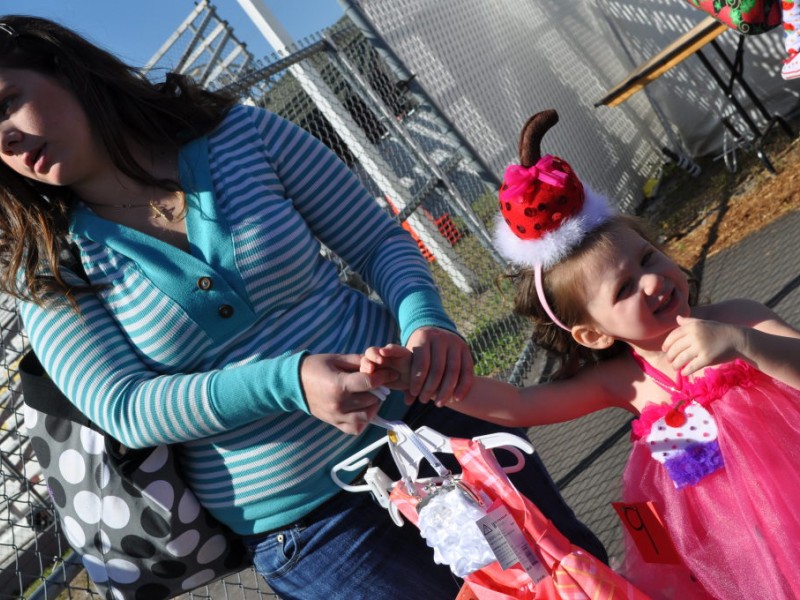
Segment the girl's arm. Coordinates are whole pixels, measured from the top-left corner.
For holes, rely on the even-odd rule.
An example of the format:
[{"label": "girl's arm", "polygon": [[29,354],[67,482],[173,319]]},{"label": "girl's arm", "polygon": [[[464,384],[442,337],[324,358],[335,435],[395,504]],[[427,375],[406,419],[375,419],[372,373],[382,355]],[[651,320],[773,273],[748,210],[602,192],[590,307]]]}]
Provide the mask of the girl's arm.
[{"label": "girl's arm", "polygon": [[[619,357],[585,369],[569,379],[520,388],[496,379],[478,376],[468,394],[461,401],[451,400],[436,404],[501,425],[526,427],[556,423],[571,420],[604,408],[617,407],[636,412],[632,407],[636,392],[632,384],[622,384],[634,374],[626,357]],[[370,374],[385,368],[397,373],[397,378],[388,386],[403,389],[408,383],[411,353],[396,344],[381,348],[369,348],[362,358],[361,371]]]},{"label": "girl's arm", "polygon": [[699,318],[679,318],[678,327],[667,336],[663,348],[675,369],[680,370],[683,375],[689,375],[703,368],[739,358],[748,362],[764,373],[800,390],[800,331],[789,325],[763,304],[748,300],[733,300],[699,309],[696,313]]},{"label": "girl's arm", "polygon": [[616,359],[597,366],[588,367],[569,379],[518,388],[506,382],[491,378],[477,377],[473,386],[464,400],[446,403],[449,408],[499,425],[526,427],[558,423],[575,419],[605,408],[617,407],[636,412],[632,407],[633,396],[628,399],[618,396],[619,390],[607,385],[607,370],[616,370],[612,363],[617,363]]}]

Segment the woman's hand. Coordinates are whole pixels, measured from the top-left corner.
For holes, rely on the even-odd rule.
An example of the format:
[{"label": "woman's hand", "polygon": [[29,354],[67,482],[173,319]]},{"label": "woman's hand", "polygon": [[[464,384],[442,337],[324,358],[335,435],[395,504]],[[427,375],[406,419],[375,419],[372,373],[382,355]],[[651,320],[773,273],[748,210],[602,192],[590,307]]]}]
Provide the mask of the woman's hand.
[{"label": "woman's hand", "polygon": [[409,390],[406,397],[407,401],[419,400],[424,403],[432,399],[440,407],[450,400],[458,401],[464,398],[473,385],[473,360],[467,343],[455,333],[434,327],[422,327],[413,332],[406,343],[406,347],[413,352]]},{"label": "woman's hand", "polygon": [[398,376],[395,371],[384,369],[371,373],[363,373],[359,371],[361,355],[328,354],[306,355],[301,361],[300,370],[301,384],[310,413],[317,418],[336,427],[347,434],[360,434],[377,412],[381,402],[378,396],[369,391],[381,386],[390,384]]}]

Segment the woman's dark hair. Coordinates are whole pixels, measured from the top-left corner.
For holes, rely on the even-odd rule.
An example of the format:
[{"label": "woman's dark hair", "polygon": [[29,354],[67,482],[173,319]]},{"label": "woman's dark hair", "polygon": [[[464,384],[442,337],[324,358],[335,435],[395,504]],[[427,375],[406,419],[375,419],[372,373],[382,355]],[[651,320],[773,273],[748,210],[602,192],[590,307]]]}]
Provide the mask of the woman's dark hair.
[{"label": "woman's dark hair", "polygon": [[[178,182],[154,178],[134,159],[129,143],[161,149],[178,148],[187,142],[210,132],[219,124],[235,101],[232,96],[203,89],[184,76],[170,72],[161,83],[151,82],[140,72],[71,30],[49,20],[30,16],[0,16],[0,68],[31,70],[54,79],[66,89],[73,93],[90,119],[93,135],[103,143],[113,163],[124,174],[141,183],[173,191],[179,189]],[[35,182],[19,175],[0,163],[0,291],[22,299],[43,303],[50,294],[72,298],[70,288],[60,275],[59,257],[66,248],[69,211],[72,201],[70,189]],[[24,284],[16,282],[21,270]]]}]

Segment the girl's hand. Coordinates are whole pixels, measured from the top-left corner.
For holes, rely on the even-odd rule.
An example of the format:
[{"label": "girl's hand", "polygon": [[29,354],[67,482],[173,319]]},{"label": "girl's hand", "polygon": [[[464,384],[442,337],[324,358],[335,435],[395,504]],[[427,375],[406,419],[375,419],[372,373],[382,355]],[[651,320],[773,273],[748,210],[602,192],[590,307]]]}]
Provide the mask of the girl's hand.
[{"label": "girl's hand", "polygon": [[686,377],[706,367],[730,361],[742,355],[746,344],[746,331],[740,327],[730,324],[677,316],[678,327],[667,335],[662,347],[674,369]]},{"label": "girl's hand", "polygon": [[459,401],[466,396],[473,384],[473,362],[469,347],[463,339],[455,333],[434,327],[424,327],[413,331],[405,346],[413,352],[410,383],[406,398],[408,402],[417,399],[425,403],[432,399],[440,406],[451,400]]},{"label": "girl's hand", "polygon": [[389,370],[395,373],[396,377],[388,386],[393,389],[408,390],[409,385],[412,356],[411,351],[404,347],[396,344],[390,344],[383,347],[369,347],[361,358],[360,369],[361,373],[373,374],[383,369]]},{"label": "girl's hand", "polygon": [[360,372],[361,355],[327,354],[307,355],[301,360],[300,371],[301,384],[310,413],[317,418],[334,426],[348,434],[360,434],[377,412],[381,403],[380,398],[369,391],[383,385],[390,386],[397,377],[397,372],[390,369],[383,369],[370,373]]}]

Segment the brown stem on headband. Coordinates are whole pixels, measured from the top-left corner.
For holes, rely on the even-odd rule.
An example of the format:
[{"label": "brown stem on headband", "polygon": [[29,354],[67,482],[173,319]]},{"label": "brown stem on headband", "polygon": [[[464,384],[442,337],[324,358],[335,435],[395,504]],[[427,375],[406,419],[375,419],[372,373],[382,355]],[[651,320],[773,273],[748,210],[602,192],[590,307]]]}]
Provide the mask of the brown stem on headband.
[{"label": "brown stem on headband", "polygon": [[550,109],[535,114],[527,121],[522,130],[519,143],[519,153],[521,166],[528,168],[535,164],[541,157],[541,142],[545,133],[558,122],[558,115],[555,109]]}]

